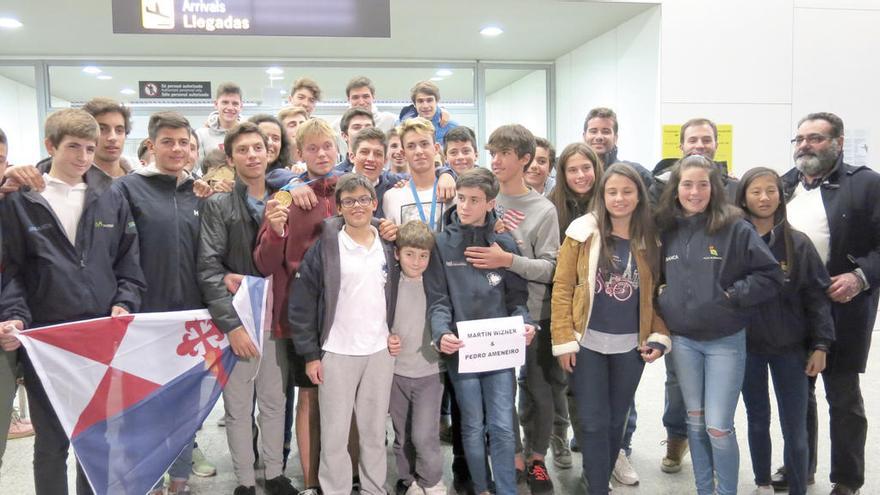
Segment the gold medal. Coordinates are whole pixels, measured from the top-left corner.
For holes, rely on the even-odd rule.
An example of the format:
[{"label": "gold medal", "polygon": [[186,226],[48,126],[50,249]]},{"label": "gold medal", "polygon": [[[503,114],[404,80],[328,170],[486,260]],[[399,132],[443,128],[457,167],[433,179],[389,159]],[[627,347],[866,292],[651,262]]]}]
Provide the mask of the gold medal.
[{"label": "gold medal", "polygon": [[273,197],[278,202],[285,207],[289,207],[292,203],[292,198],[291,194],[287,191],[282,190],[275,193]]}]

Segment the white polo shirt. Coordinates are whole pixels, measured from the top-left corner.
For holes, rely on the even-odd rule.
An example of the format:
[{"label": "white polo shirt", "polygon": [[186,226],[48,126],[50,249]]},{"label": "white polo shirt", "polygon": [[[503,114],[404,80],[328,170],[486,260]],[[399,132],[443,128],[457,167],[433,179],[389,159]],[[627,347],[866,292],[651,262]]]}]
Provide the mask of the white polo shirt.
[{"label": "white polo shirt", "polygon": [[354,241],[343,229],[340,233],[338,241],[340,256],[340,290],[333,323],[322,349],[336,354],[360,356],[373,354],[387,347],[388,331],[385,293],[388,271],[384,250],[377,230],[371,226],[374,236],[373,243],[368,247],[363,246]]},{"label": "white polo shirt", "polygon": [[72,245],[76,246],[76,237],[78,225],[84,208],[84,202],[88,185],[84,182],[72,186],[47,174],[43,175],[46,186],[44,191],[40,193],[49,204],[59,221]]}]

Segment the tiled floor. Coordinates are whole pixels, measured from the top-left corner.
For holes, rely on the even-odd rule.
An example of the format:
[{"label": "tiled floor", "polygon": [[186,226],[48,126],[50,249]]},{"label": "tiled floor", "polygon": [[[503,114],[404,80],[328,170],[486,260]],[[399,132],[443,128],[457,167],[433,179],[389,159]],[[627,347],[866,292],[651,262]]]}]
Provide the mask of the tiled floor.
[{"label": "tiled floor", "polygon": [[[664,365],[662,361],[646,367],[636,400],[639,414],[638,427],[633,442],[632,462],[641,477],[641,483],[635,487],[614,487],[615,495],[638,494],[660,495],[665,494],[675,495],[695,493],[689,457],[681,473],[672,475],[661,473],[658,463],[666,450],[660,443],[666,436],[660,421],[663,405]],[[217,464],[219,474],[211,478],[192,478],[193,493],[210,494],[230,494],[236,485],[231,469],[224,429],[216,425],[223,408],[218,404],[199,435],[199,443],[210,459]],[[9,441],[0,473],[0,495],[34,493],[31,466],[33,437]],[[831,487],[828,478],[829,452],[827,436],[827,409],[820,405],[820,455],[816,486],[810,487],[809,494],[827,494]],[[870,357],[868,372],[863,377],[862,384],[868,416],[872,419],[880,410],[880,397],[873,385],[880,380],[880,351],[875,347]],[[754,488],[746,437],[745,410],[740,402],[736,422],[741,455],[739,493],[748,494]],[[880,480],[872,475],[875,468],[880,474],[880,445],[875,426],[871,423],[866,451],[867,481],[862,490],[863,495],[880,494]],[[575,454],[575,468],[563,471],[555,470],[549,458],[548,463],[558,494],[582,493],[578,483],[580,456]],[[777,424],[773,429],[774,453],[774,467],[780,463],[782,452],[781,435]],[[293,459],[286,474],[294,479],[295,485],[301,486],[301,476],[297,460]],[[446,469],[445,482],[450,483],[451,447],[444,446]],[[392,488],[395,479],[393,458],[389,452],[388,488]],[[69,469],[70,486],[73,487],[73,469]],[[820,394],[820,404],[825,402]]]}]

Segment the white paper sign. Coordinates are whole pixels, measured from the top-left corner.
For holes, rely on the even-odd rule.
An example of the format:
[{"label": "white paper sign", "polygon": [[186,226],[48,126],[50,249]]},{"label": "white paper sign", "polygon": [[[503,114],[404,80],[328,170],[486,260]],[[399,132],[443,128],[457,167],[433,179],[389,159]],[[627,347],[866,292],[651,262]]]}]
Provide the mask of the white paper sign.
[{"label": "white paper sign", "polygon": [[468,373],[500,370],[522,366],[525,361],[525,328],[522,316],[462,321],[457,323],[458,337],[464,342],[464,347],[459,350],[459,373]]}]

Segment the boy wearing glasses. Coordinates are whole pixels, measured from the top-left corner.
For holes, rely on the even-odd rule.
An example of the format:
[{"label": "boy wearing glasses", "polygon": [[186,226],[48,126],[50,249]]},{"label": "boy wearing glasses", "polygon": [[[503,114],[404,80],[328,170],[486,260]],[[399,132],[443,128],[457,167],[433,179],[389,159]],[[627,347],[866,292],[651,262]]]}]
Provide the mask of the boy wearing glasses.
[{"label": "boy wearing glasses", "polygon": [[[346,174],[336,185],[335,200],[342,217],[327,218],[317,242],[307,251],[296,275],[288,308],[288,318],[296,351],[306,362],[305,371],[311,382],[318,386],[319,402],[333,406],[320,409],[321,445],[319,479],[322,492],[327,495],[348,495],[351,491],[351,462],[347,447],[353,410],[359,434],[359,473],[362,492],[383,494],[387,468],[387,457],[385,451],[385,420],[388,410],[395,361],[388,349],[389,329],[393,323],[399,276],[393,244],[382,240],[372,218],[378,203],[373,184],[362,175]],[[355,307],[349,301],[359,301]]]}]

